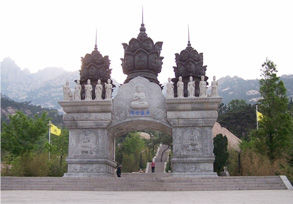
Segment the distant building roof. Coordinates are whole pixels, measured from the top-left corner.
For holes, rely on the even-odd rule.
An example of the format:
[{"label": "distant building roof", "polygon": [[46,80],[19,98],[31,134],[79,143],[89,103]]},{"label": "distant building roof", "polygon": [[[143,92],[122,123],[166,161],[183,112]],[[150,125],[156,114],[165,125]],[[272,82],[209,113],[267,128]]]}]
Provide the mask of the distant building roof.
[{"label": "distant building roof", "polygon": [[242,140],[237,137],[227,129],[223,127],[217,122],[216,122],[212,130],[213,136],[213,138],[217,136],[215,135],[222,134],[224,136],[226,136],[228,140],[228,149],[232,149],[236,151],[240,152],[240,148],[239,146]]}]

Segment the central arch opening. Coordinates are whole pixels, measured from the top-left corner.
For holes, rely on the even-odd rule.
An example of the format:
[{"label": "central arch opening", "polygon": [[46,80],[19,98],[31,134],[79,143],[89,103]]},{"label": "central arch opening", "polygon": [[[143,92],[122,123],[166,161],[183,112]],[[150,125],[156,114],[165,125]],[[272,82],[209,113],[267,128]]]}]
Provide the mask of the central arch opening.
[{"label": "central arch opening", "polygon": [[[155,121],[152,119],[143,119],[137,118],[135,119],[127,120],[116,124],[111,126],[109,132],[113,138],[114,144],[113,152],[115,162],[122,167],[120,168],[124,174],[124,176],[135,173],[162,173],[170,171],[170,157],[169,157],[172,147],[172,142],[171,127],[167,124],[160,121]],[[154,164],[156,168],[151,168]]]}]

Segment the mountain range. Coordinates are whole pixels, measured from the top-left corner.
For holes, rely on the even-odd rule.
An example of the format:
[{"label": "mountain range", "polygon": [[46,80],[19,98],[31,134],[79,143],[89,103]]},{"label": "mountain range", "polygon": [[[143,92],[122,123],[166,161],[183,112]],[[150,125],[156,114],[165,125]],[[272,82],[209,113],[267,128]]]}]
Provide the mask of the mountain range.
[{"label": "mountain range", "polygon": [[[0,63],[1,75],[1,94],[6,96],[18,102],[29,101],[31,104],[38,105],[49,108],[54,108],[60,111],[63,111],[57,102],[63,98],[63,92],[62,87],[66,81],[72,82],[77,79],[79,79],[79,71],[71,72],[66,71],[61,68],[52,67],[48,67],[35,73],[30,73],[28,70],[22,69],[10,58],[6,58]],[[234,99],[242,99],[249,103],[255,103],[260,98],[259,87],[259,83],[257,79],[253,80],[246,80],[239,77],[234,77],[226,76],[218,80],[219,86],[219,94],[223,99],[223,103],[228,103]],[[293,75],[284,75],[280,77],[284,83],[287,90],[288,97],[293,97]],[[118,87],[120,86],[113,78],[113,83]],[[117,88],[113,90],[113,95],[115,95],[118,89]],[[74,83],[70,83],[72,87],[73,90]]]}]

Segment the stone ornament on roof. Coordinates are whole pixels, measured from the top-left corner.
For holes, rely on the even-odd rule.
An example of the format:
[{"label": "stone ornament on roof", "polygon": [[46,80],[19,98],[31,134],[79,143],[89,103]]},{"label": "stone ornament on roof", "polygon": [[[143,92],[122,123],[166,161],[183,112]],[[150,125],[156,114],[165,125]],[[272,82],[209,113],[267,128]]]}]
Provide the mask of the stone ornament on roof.
[{"label": "stone ornament on roof", "polygon": [[201,76],[201,80],[199,84],[200,93],[199,97],[207,97],[207,83],[204,79],[204,76]]},{"label": "stone ornament on roof", "polygon": [[95,100],[102,100],[102,95],[103,87],[101,83],[101,81],[102,80],[98,79],[95,89]]},{"label": "stone ornament on roof", "polygon": [[124,58],[121,58],[122,62],[123,73],[127,75],[127,78],[124,83],[128,82],[135,77],[140,76],[146,78],[150,81],[155,83],[160,84],[157,78],[158,74],[161,72],[162,64],[163,57],[160,56],[161,51],[163,42],[158,42],[154,43],[152,39],[147,36],[145,27],[143,21],[140,28],[140,32],[137,38],[132,38],[129,42],[129,44],[123,43],[124,53]]},{"label": "stone ornament on roof", "polygon": [[113,87],[111,83],[111,79],[108,79],[106,84],[105,85],[106,94],[105,95],[105,99],[106,99],[110,100],[112,97],[112,89]]},{"label": "stone ornament on roof", "polygon": [[78,81],[77,79],[74,91],[74,101],[80,101],[81,99],[81,87],[79,79]]},{"label": "stone ornament on roof", "polygon": [[[188,34],[188,43],[186,48],[180,52],[180,54],[176,53],[175,56],[176,66],[173,67],[175,75],[175,78],[172,79],[176,87],[177,81],[178,83],[179,76],[181,76],[185,86],[184,87],[184,96],[188,97],[188,91],[187,89],[190,75],[194,79],[195,83],[195,96],[199,96],[199,84],[202,75],[206,78],[203,80],[207,81],[208,77],[205,76],[206,68],[207,66],[203,65],[203,53],[198,53],[191,45],[189,37],[189,31]],[[177,91],[175,88],[175,95],[177,95]]]},{"label": "stone ornament on roof", "polygon": [[193,80],[192,76],[190,76],[190,79],[188,83],[188,97],[195,97],[195,94],[194,96],[195,92],[195,84]]},{"label": "stone ornament on roof", "polygon": [[[87,80],[90,79],[92,86],[93,90],[97,84],[99,79],[101,80],[101,84],[104,86],[107,82],[107,80],[112,77],[111,76],[110,61],[108,56],[104,56],[98,51],[97,46],[97,38],[96,41],[94,49],[91,53],[92,54],[86,54],[84,58],[83,56],[81,59],[82,63],[80,73],[80,84],[81,84],[83,88],[81,94],[81,98],[85,100],[85,90],[84,88],[87,83]],[[102,98],[105,98],[105,91],[103,90],[102,94]],[[92,98],[96,98],[95,93],[94,91],[93,94]]]},{"label": "stone ornament on roof", "polygon": [[70,88],[69,83],[67,80],[65,84],[63,87],[63,93],[64,101],[71,101],[72,99],[72,93]]},{"label": "stone ornament on roof", "polygon": [[179,81],[177,83],[177,94],[178,98],[183,98],[184,97],[183,93],[184,87],[184,83],[182,82],[182,78],[183,77],[179,76]]},{"label": "stone ornament on roof", "polygon": [[219,97],[218,90],[218,81],[216,81],[216,76],[213,76],[213,81],[211,83],[211,95],[209,96],[214,97]]},{"label": "stone ornament on roof", "polygon": [[89,80],[88,78],[87,83],[85,86],[85,100],[87,101],[91,101],[92,99],[92,87],[90,79]]},{"label": "stone ornament on roof", "polygon": [[171,78],[168,78],[168,83],[166,85],[166,97],[169,98],[174,98],[174,86],[171,81]]}]

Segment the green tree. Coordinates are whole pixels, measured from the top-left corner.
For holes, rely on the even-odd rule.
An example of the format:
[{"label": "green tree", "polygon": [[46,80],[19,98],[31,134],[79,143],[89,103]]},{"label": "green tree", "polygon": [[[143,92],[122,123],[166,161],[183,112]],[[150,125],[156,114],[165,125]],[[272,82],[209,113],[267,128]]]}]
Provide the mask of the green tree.
[{"label": "green tree", "polygon": [[21,112],[16,112],[16,114],[9,116],[9,122],[2,124],[1,144],[2,154],[3,151],[13,155],[14,156],[18,156],[24,154],[25,152],[29,152],[33,150],[37,150],[41,149],[40,146],[44,145],[44,139],[46,136],[48,129],[48,119],[45,112],[40,117],[36,115],[34,118],[30,118]]},{"label": "green tree", "polygon": [[53,134],[51,134],[51,142],[50,146],[47,142],[47,150],[50,151],[51,155],[49,176],[63,176],[64,172],[66,172],[67,166],[66,161],[65,163],[65,158],[68,152],[68,145],[69,139],[68,141],[69,135],[69,133],[67,129],[62,129],[60,137]]},{"label": "green tree", "polygon": [[117,144],[116,149],[116,161],[121,164],[122,162],[122,168],[123,172],[131,172],[139,170],[139,169],[144,167],[147,161],[146,158],[145,154],[149,153],[148,152],[146,144],[144,140],[140,137],[138,132],[130,132],[125,138],[122,142]]},{"label": "green tree", "polygon": [[219,108],[219,114],[218,121],[221,125],[222,126],[228,129],[234,134],[241,139],[247,139],[247,138],[249,134],[250,130],[254,129],[256,126],[255,105],[248,104],[243,100],[232,100],[228,105],[221,104]]},{"label": "green tree", "polygon": [[286,95],[286,89],[283,83],[277,75],[277,71],[276,66],[272,61],[268,60],[262,65],[262,78],[260,81],[260,91],[262,98],[259,102],[259,110],[264,115],[263,119],[259,123],[259,129],[256,134],[260,142],[264,143],[266,148],[266,152],[270,159],[271,160],[282,157],[284,154],[288,154],[292,147],[293,136],[292,126],[293,128],[292,117],[288,110],[288,99]]},{"label": "green tree", "polygon": [[162,132],[158,131],[147,130],[149,131],[147,131],[151,136],[150,140],[147,144],[149,148],[153,151],[153,156],[155,153],[156,148],[159,144],[163,144],[167,145],[167,148],[163,150],[162,155],[160,159],[162,162],[162,158],[166,150],[167,151],[168,149],[172,149],[172,136]]},{"label": "green tree", "polygon": [[214,171],[218,173],[218,174],[224,170],[224,166],[226,165],[228,158],[229,155],[227,149],[228,142],[227,137],[222,135],[223,134],[218,134],[213,140],[214,145],[214,149],[213,152],[215,156],[214,167]]}]

